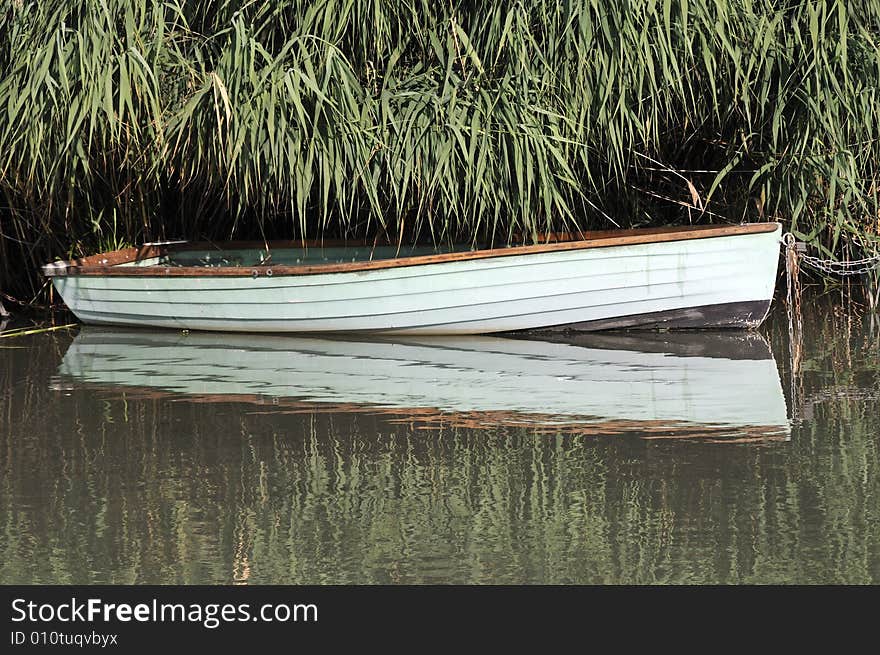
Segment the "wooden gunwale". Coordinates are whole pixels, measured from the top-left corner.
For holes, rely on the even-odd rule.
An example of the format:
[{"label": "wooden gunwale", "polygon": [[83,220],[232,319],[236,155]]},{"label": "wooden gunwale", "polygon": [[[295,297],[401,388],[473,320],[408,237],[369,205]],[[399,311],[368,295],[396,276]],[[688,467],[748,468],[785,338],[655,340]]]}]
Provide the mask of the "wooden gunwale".
[{"label": "wooden gunwale", "polygon": [[253,248],[292,249],[350,246],[373,246],[374,242],[308,241],[238,242],[224,242],[222,249],[209,242],[163,245],[152,245],[103,253],[70,262],[57,262],[43,267],[46,276],[182,277],[226,277],[293,276],[356,272],[501,257],[651,243],[657,243],[772,232],[780,226],[777,222],[738,225],[669,227],[554,234],[545,235],[539,244],[500,248],[363,261],[305,265],[274,265],[213,267],[193,266],[163,266],[123,267],[118,265],[131,263],[176,252],[198,250],[216,250]]}]

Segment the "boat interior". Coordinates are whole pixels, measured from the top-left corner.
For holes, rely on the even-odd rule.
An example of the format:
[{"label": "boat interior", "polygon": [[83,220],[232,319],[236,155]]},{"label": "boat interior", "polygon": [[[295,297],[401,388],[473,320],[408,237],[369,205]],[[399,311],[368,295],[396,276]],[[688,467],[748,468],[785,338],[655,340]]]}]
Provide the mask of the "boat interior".
[{"label": "boat interior", "polygon": [[360,244],[353,246],[317,246],[301,247],[289,246],[283,247],[222,248],[186,250],[170,250],[162,255],[122,264],[129,266],[216,267],[291,266],[304,265],[339,264],[354,262],[362,262],[463,252],[468,252],[473,249],[468,245],[459,245],[450,247],[436,246],[372,246]]},{"label": "boat interior", "polygon": [[56,261],[43,267],[44,275],[154,275],[157,268],[164,275],[176,276],[193,275],[210,268],[209,275],[280,274],[304,274],[363,270],[481,258],[685,240],[774,232],[780,227],[777,222],[736,225],[709,225],[544,234],[528,239],[528,245],[513,243],[491,247],[478,243],[447,245],[416,245],[355,241],[316,241],[234,242],[224,243],[179,241],[146,243],[139,247],[103,253],[72,261]]}]

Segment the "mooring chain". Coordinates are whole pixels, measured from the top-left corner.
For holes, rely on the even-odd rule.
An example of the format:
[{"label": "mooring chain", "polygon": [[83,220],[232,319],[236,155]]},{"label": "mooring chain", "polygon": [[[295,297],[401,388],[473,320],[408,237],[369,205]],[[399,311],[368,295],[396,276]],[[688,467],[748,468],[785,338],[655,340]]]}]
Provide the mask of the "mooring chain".
[{"label": "mooring chain", "polygon": [[805,254],[806,244],[802,242],[797,242],[791,233],[786,233],[783,238],[783,243],[787,249],[796,252],[799,264],[807,264],[818,270],[832,275],[843,276],[854,276],[869,273],[880,265],[880,253],[872,256],[856,260],[840,261],[819,258]]},{"label": "mooring chain", "polygon": [[880,254],[875,256],[862,259],[842,262],[831,260],[825,260],[803,254],[800,254],[801,261],[810,265],[819,270],[833,275],[844,276],[852,276],[865,274],[870,272],[880,265]]}]

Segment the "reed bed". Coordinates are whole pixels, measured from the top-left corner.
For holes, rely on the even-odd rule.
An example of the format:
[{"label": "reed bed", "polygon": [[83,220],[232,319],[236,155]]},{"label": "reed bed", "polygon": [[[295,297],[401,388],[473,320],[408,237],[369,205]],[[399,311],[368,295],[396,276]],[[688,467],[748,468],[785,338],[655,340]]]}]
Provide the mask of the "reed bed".
[{"label": "reed bed", "polygon": [[521,0],[510,3],[409,0],[280,0],[269,2],[182,0],[12,0],[0,13],[0,290],[27,298],[41,289],[36,267],[47,260],[160,238],[375,236],[396,240],[530,240],[543,230],[748,220],[780,220],[825,257],[849,259],[876,251],[880,226],[880,96],[880,4],[871,1],[639,0],[624,2]]}]

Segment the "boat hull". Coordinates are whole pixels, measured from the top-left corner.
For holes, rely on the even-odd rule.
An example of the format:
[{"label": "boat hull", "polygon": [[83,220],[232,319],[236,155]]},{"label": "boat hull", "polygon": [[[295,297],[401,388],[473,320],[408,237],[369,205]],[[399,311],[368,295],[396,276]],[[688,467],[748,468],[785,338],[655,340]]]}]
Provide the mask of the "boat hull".
[{"label": "boat hull", "polygon": [[596,330],[640,327],[687,328],[716,327],[752,328],[760,324],[766,316],[775,288],[781,229],[773,231],[706,238],[454,260],[406,266],[302,275],[238,276],[61,275],[52,278],[55,287],[78,319],[89,324],[242,332],[373,332],[397,334],[475,334],[548,330]]}]

